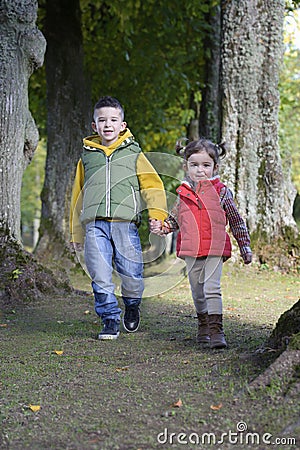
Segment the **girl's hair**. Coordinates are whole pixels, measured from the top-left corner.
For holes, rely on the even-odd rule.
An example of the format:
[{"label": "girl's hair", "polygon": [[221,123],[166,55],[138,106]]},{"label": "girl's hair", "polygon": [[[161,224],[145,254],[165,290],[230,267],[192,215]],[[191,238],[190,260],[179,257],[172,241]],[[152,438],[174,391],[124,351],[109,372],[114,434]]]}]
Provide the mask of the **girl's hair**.
[{"label": "girl's hair", "polygon": [[183,145],[183,141],[187,141],[186,137],[176,141],[176,153],[183,157],[187,161],[190,157],[192,155],[196,153],[205,152],[213,159],[215,165],[219,164],[221,158],[224,158],[226,155],[226,147],[225,142],[219,144],[215,144],[211,141],[204,138],[200,138],[199,140],[190,142],[185,146]]}]

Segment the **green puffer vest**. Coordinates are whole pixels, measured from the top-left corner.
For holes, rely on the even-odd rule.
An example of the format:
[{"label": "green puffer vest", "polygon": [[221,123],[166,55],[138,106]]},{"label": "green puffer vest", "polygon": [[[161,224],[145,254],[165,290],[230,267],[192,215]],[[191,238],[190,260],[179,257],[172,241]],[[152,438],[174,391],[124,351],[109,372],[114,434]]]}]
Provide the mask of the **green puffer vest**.
[{"label": "green puffer vest", "polygon": [[129,137],[109,157],[100,149],[92,147],[84,146],[83,153],[81,157],[83,163],[85,176],[83,206],[81,217],[83,225],[98,218],[105,218],[115,220],[122,220],[139,222],[141,209],[140,204],[140,189],[136,167],[137,159],[141,151],[140,146]]}]

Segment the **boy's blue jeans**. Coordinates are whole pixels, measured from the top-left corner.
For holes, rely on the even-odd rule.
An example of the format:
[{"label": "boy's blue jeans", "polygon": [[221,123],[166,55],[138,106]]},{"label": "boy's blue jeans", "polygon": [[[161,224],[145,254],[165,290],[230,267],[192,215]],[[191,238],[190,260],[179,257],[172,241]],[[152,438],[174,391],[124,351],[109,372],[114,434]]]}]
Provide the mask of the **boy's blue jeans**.
[{"label": "boy's blue jeans", "polygon": [[85,255],[85,260],[87,268],[92,280],[92,284],[95,300],[95,312],[101,317],[103,322],[107,319],[112,319],[120,321],[121,309],[119,308],[118,301],[114,293],[115,286],[112,280],[112,276],[114,268],[121,279],[121,293],[123,298],[124,304],[128,306],[140,304],[144,288],[143,277],[143,262],[141,245],[137,227],[133,222],[110,222],[103,220],[96,220],[86,225]]}]

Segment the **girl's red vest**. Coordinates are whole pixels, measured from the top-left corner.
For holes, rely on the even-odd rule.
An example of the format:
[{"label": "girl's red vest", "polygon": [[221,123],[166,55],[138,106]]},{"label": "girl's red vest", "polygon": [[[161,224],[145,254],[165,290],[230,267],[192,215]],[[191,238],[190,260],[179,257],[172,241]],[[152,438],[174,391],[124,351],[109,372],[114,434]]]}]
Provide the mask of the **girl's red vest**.
[{"label": "girl's red vest", "polygon": [[177,240],[177,255],[184,258],[185,256],[200,257],[211,255],[212,256],[220,256],[231,257],[231,244],[229,236],[226,231],[226,215],[220,204],[220,191],[225,185],[219,181],[219,177],[214,179],[201,181],[197,186],[196,192],[188,185],[184,183],[177,188],[177,192],[180,198],[178,218],[178,222],[180,230]]}]

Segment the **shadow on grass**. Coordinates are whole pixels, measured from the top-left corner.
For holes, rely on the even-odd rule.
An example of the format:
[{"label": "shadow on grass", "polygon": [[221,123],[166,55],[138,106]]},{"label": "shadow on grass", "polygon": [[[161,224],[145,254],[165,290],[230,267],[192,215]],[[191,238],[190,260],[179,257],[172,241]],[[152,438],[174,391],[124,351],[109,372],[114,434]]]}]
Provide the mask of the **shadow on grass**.
[{"label": "shadow on grass", "polygon": [[[143,301],[141,311],[142,319],[139,331],[129,335],[122,330],[118,341],[102,342],[96,339],[101,326],[94,312],[92,296],[77,295],[65,298],[53,297],[2,316],[0,321],[8,326],[0,329],[2,340],[3,371],[2,386],[6,393],[3,397],[2,412],[9,448],[19,449],[24,448],[66,448],[92,450],[118,449],[129,450],[158,448],[156,436],[167,427],[171,430],[223,431],[236,425],[241,417],[246,418],[249,411],[248,423],[264,427],[259,411],[264,411],[258,399],[251,400],[244,395],[248,383],[263,371],[275,355],[255,353],[270,335],[271,327],[250,322],[226,310],[223,321],[229,348],[218,352],[200,348],[195,341],[197,322],[189,297],[175,299],[173,294],[165,297],[147,298]],[[36,414],[31,413],[26,405],[33,402],[43,405],[41,411]],[[181,409],[170,406],[180,398],[184,401]],[[60,357],[53,353],[55,349],[65,351]],[[278,416],[277,422],[281,424],[282,417]]]}]

